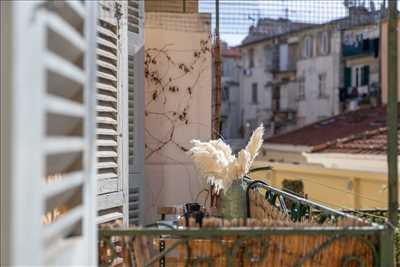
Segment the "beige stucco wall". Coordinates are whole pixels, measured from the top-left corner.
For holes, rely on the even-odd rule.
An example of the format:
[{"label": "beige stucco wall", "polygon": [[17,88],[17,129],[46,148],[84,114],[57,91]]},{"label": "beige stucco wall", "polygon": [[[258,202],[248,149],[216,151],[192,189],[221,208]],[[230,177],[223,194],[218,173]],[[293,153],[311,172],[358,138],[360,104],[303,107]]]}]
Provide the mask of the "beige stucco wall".
[{"label": "beige stucco wall", "polygon": [[387,191],[386,187],[387,181],[387,176],[383,173],[332,169],[316,166],[272,163],[257,161],[254,166],[262,166],[269,165],[273,167],[273,171],[264,171],[253,174],[251,178],[261,179],[276,187],[281,188],[283,179],[296,180],[302,180],[304,184],[304,191],[308,196],[309,199],[337,209],[362,209],[387,208]]},{"label": "beige stucco wall", "polygon": [[198,11],[198,0],[145,0],[145,12],[170,12],[183,13],[181,12],[190,13],[197,13]]},{"label": "beige stucco wall", "polygon": [[[388,84],[387,77],[388,70],[387,65],[387,47],[388,43],[387,32],[387,21],[383,21],[381,27],[381,39],[380,44],[381,66],[381,81],[382,103],[387,103],[387,88]],[[398,93],[400,96],[400,79],[398,79],[398,85],[397,87]],[[400,40],[399,42],[400,35],[398,35],[398,41],[397,43],[398,51],[400,51]],[[398,57],[398,76],[400,76],[400,68],[399,64],[400,60],[400,57]],[[397,29],[399,29],[400,27],[400,21],[398,21],[398,25]]]},{"label": "beige stucco wall", "polygon": [[[338,114],[339,110],[339,104],[338,100],[339,86],[340,54],[340,32],[336,31],[332,33],[331,44],[331,51],[329,55],[325,56],[319,56],[301,60],[297,63],[297,77],[305,77],[305,99],[298,102],[298,126],[303,126],[334,115]],[[326,98],[319,98],[319,74],[326,74]],[[317,50],[317,43],[318,39],[314,36],[313,40],[314,42],[313,49]],[[314,55],[317,53],[315,50]]]},{"label": "beige stucco wall", "polygon": [[[157,86],[145,79],[145,140],[146,146],[145,153],[146,157],[145,162],[145,221],[150,222],[158,218],[156,213],[157,207],[180,204],[194,200],[195,196],[203,187],[201,180],[194,169],[188,155],[178,147],[190,148],[189,140],[194,139],[209,140],[211,131],[211,53],[209,52],[202,56],[187,74],[167,60],[166,54],[178,65],[182,63],[190,67],[194,61],[194,52],[200,48],[200,41],[209,39],[210,26],[210,16],[205,14],[146,13],[145,24],[145,49],[161,49],[160,56],[157,57],[157,63],[153,64],[152,70],[159,72],[164,84],[168,84],[164,92]],[[177,119],[186,106],[188,124]],[[173,85],[179,88],[179,92],[172,92],[168,90],[169,85]],[[153,95],[157,89],[159,93],[158,101],[153,101]],[[188,87],[191,87],[192,95],[188,94]],[[207,45],[210,49],[210,39]]]},{"label": "beige stucco wall", "polygon": [[[261,123],[267,124],[269,122],[272,115],[271,108],[271,95],[272,93],[271,88],[265,86],[269,81],[270,83],[273,79],[272,73],[265,71],[266,65],[264,48],[267,42],[263,42],[241,48],[241,65],[243,70],[240,74],[240,94],[242,122],[245,130],[245,137],[249,137],[253,130]],[[252,86],[255,82],[257,86],[258,103],[252,103]],[[250,49],[254,49],[254,66],[250,69],[249,64],[250,58],[249,53]],[[265,133],[269,135],[269,132]]]}]

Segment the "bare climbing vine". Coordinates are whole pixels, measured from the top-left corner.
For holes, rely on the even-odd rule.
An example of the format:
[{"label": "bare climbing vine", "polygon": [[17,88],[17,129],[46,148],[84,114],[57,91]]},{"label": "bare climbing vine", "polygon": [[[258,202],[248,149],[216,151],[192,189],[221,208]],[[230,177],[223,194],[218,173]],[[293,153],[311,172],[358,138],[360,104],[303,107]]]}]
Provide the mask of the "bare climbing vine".
[{"label": "bare climbing vine", "polygon": [[[184,128],[194,123],[189,115],[194,94],[203,73],[208,68],[205,64],[211,52],[211,38],[200,40],[199,49],[178,51],[172,49],[173,45],[169,44],[161,48],[149,48],[145,50],[144,75],[145,73],[146,93],[145,114],[146,118],[162,119],[167,122],[168,134],[162,137],[146,128],[145,129],[149,141],[145,145],[145,158],[147,159],[159,152],[168,145],[172,144],[178,149],[184,153],[189,149],[175,137],[178,130],[183,131]],[[183,52],[192,56],[184,62],[179,62],[170,55],[177,52]],[[170,103],[177,103],[172,109]],[[183,87],[182,84],[189,84]]]}]

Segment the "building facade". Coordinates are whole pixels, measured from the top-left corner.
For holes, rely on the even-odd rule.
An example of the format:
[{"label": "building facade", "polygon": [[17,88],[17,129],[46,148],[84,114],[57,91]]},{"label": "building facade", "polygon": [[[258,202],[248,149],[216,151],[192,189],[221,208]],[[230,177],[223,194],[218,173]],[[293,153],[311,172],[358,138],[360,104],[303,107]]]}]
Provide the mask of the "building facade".
[{"label": "building facade", "polygon": [[379,24],[372,24],[359,27],[353,27],[342,32],[342,51],[343,73],[343,85],[340,92],[341,110],[351,110],[363,105],[379,105],[381,92],[380,87],[380,46],[379,42],[380,36]]},{"label": "building facade", "polygon": [[255,43],[241,45],[243,69],[240,80],[241,92],[243,96],[242,105],[242,119],[249,132],[258,124],[262,122],[266,125],[268,135],[276,135],[339,113],[339,97],[340,45],[340,31],[331,30],[324,27],[312,27],[259,41]]},{"label": "building facade", "polygon": [[236,139],[241,138],[240,101],[240,88],[239,84],[240,66],[239,68],[240,60],[240,51],[236,48],[229,48],[225,43],[222,47],[221,55],[222,67],[222,87],[221,98],[221,135],[226,139]]},{"label": "building facade", "polygon": [[338,114],[339,110],[339,90],[340,53],[341,49],[340,44],[340,31],[322,27],[307,31],[302,32],[299,37],[300,47],[300,58],[297,64],[296,76],[297,76],[297,120],[296,124],[300,127]]},{"label": "building facade", "polygon": [[282,32],[278,26],[277,35],[270,31],[263,38],[253,33],[254,29],[250,29],[249,34],[240,45],[242,70],[240,80],[242,123],[244,131],[248,135],[261,121],[265,124],[268,136],[284,133],[289,131],[360,107],[380,105],[380,54],[379,41],[380,37],[379,22],[381,11],[371,11],[361,6],[349,8],[348,16],[340,19],[317,25],[305,24],[294,27],[286,26],[287,31]]}]

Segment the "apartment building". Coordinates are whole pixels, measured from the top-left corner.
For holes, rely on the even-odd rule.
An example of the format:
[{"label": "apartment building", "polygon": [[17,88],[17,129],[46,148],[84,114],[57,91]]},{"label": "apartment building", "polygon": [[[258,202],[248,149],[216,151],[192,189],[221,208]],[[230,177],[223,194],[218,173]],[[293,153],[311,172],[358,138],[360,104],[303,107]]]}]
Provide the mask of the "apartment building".
[{"label": "apartment building", "polygon": [[294,129],[338,114],[345,111],[357,109],[361,106],[374,106],[379,104],[379,31],[378,23],[381,16],[381,11],[370,11],[363,6],[349,8],[348,16],[343,18],[318,25],[302,24],[295,27],[286,26],[287,31],[270,32],[261,39],[260,35],[251,38],[254,29],[250,29],[249,34],[240,45],[242,70],[240,80],[242,123],[247,134],[262,121],[266,125],[268,136],[286,132]]},{"label": "apartment building", "polygon": [[241,129],[240,110],[240,94],[239,77],[241,69],[240,66],[240,52],[238,48],[229,48],[226,43],[222,45],[221,57],[222,67],[222,75],[221,110],[221,134],[226,139],[235,139],[240,138],[242,133]]}]

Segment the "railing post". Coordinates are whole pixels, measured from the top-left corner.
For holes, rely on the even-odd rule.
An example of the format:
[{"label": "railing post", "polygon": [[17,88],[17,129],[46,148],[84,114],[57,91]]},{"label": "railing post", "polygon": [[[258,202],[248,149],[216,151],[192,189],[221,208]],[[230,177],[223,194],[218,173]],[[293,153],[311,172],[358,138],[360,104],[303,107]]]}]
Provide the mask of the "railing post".
[{"label": "railing post", "polygon": [[379,265],[377,266],[393,267],[395,266],[394,259],[393,254],[394,256],[394,245],[393,247],[394,241],[394,230],[390,227],[387,228],[380,232],[379,239]]}]

